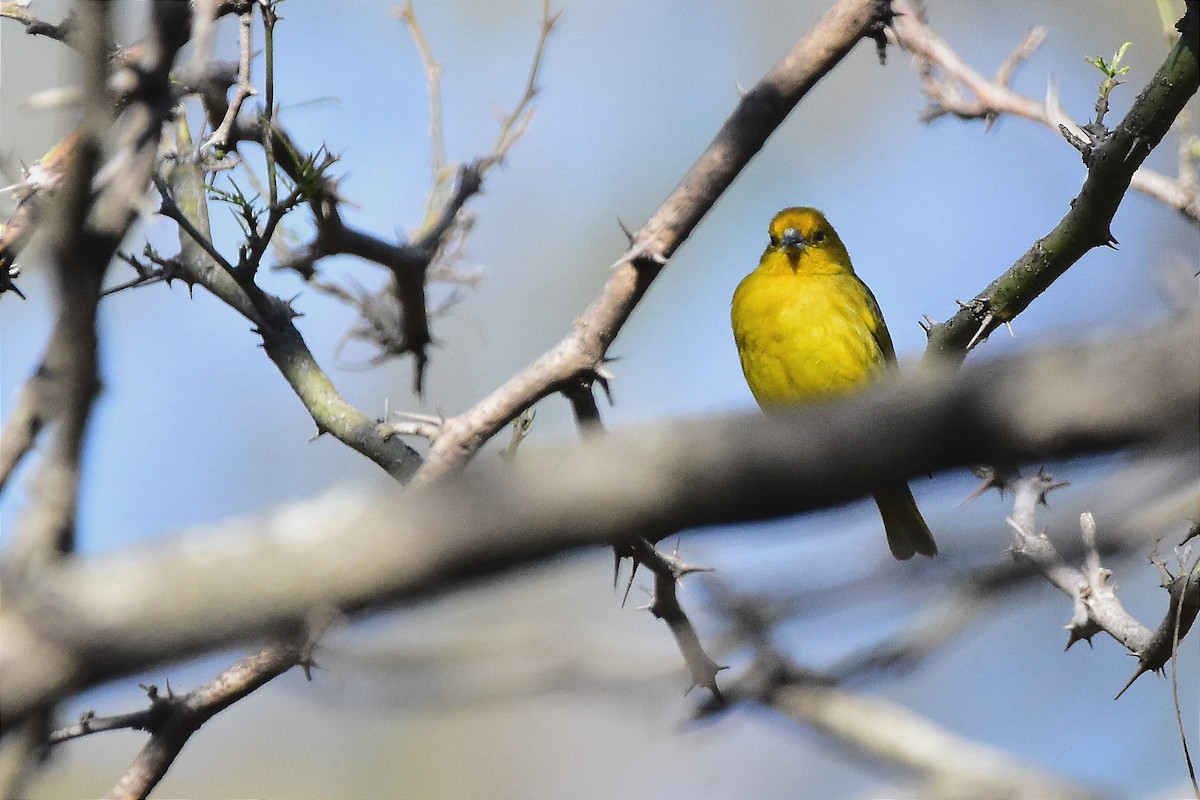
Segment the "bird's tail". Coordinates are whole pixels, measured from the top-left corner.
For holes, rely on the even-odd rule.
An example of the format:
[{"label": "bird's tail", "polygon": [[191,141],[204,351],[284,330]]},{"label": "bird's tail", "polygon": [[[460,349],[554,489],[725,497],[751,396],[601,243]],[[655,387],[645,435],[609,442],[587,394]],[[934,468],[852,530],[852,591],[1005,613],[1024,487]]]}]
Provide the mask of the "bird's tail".
[{"label": "bird's tail", "polygon": [[890,550],[897,560],[906,560],[917,554],[932,556],[937,554],[937,547],[932,535],[919,510],[907,485],[902,483],[876,491],[874,498],[880,510]]}]

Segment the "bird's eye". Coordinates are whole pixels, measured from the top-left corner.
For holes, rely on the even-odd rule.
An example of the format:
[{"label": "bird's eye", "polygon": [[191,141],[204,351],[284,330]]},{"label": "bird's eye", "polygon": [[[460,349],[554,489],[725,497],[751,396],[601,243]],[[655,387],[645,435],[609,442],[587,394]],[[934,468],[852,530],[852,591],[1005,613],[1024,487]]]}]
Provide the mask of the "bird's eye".
[{"label": "bird's eye", "polygon": [[825,235],[824,231],[818,230],[815,234],[813,238],[815,242],[821,242],[825,240]]}]

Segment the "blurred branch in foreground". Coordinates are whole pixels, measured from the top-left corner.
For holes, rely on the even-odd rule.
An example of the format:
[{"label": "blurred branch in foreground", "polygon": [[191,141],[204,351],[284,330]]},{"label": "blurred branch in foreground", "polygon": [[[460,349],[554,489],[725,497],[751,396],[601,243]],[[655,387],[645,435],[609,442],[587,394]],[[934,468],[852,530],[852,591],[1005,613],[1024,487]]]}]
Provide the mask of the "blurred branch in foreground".
[{"label": "blurred branch in foreground", "polygon": [[38,707],[79,690],[170,659],[194,655],[231,643],[304,630],[315,614],[361,613],[440,593],[477,579],[583,546],[660,539],[684,528],[782,516],[855,499],[877,483],[974,463],[1018,463],[1135,446],[1193,452],[1197,448],[1200,366],[1195,359],[1200,317],[1192,310],[1162,326],[1133,336],[1043,350],[973,366],[956,375],[918,374],[842,403],[779,415],[737,414],[624,431],[571,448],[528,450],[515,466],[488,466],[424,490],[366,496],[342,490],[268,514],[189,532],[170,542],[65,566],[34,582],[4,581],[0,629],[0,712],[11,725]]}]

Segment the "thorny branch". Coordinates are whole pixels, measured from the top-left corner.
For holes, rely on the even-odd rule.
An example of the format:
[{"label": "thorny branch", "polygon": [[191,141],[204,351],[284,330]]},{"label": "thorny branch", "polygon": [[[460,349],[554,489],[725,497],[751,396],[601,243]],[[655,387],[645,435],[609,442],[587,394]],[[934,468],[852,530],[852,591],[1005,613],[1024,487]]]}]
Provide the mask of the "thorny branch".
[{"label": "thorny branch", "polygon": [[[498,161],[503,154],[528,123],[529,117],[526,107],[535,93],[535,79],[545,40],[545,35],[554,21],[547,13],[548,22],[544,23],[543,37],[540,42],[525,97],[502,127],[496,150],[491,155],[462,168],[459,173],[459,180],[454,183],[455,189],[454,193],[441,208],[443,213],[429,217],[423,225],[424,234],[419,238],[417,244],[421,257],[430,252],[435,254],[426,259],[423,267],[424,275],[421,280],[422,291],[430,266],[430,262],[435,258],[438,248],[442,247],[447,235],[455,226],[464,224],[464,216],[461,212],[465,203],[478,189],[479,174],[471,175],[472,169],[482,173],[482,169]],[[692,660],[688,658],[689,649],[685,634],[690,633],[690,637],[695,639],[695,634],[679,606],[675,593],[677,580],[683,573],[694,569],[684,565],[673,556],[668,556],[659,552],[648,541],[640,540],[630,545],[642,556],[642,562],[650,565],[656,576],[656,589],[654,602],[651,608],[657,616],[665,618],[679,641],[696,683],[708,686],[716,692],[715,677],[717,667],[699,647],[698,639],[694,642],[695,647],[694,651],[708,661],[698,670]],[[680,222],[678,218],[674,221],[680,226],[670,230],[670,235],[661,237],[656,244],[651,244],[653,230],[650,223],[635,236],[630,250],[625,256],[631,260],[621,268],[639,270],[650,276],[646,282],[653,278],[674,249],[695,223]],[[570,399],[580,421],[599,423],[599,414],[595,407],[594,398],[590,384],[598,379],[603,383],[602,359],[581,367],[577,366],[569,367],[563,374],[568,375],[566,384],[561,382],[551,386],[543,392],[542,396],[553,391],[561,391]],[[240,104],[252,94],[253,89],[248,80],[248,60],[244,56],[242,65],[247,68],[239,72],[239,81],[235,99],[222,118],[221,126],[229,128],[222,134],[236,139],[236,131],[240,130],[244,133],[247,128],[239,128],[233,124],[237,117]],[[263,322],[261,309],[265,307],[274,312],[283,312],[272,300],[283,303],[275,298],[264,300],[264,295],[256,287],[250,286],[248,292],[245,280],[236,281],[244,293],[237,301],[230,301],[231,305],[240,310],[248,308],[257,315],[256,322]],[[266,130],[271,132],[261,139],[269,150],[281,141],[274,122],[260,123],[260,130]],[[130,785],[142,787],[131,793],[139,796],[149,791],[161,776],[161,772],[148,783],[145,778],[125,776],[129,781],[144,781]],[[348,236],[350,241],[355,241],[367,250],[371,250],[378,245],[379,239],[374,242],[355,240],[354,232],[342,225],[338,236]],[[204,231],[207,227],[206,223],[199,226],[191,226],[192,242],[203,247],[207,235]],[[608,346],[624,319],[618,319],[615,326],[609,330],[608,334],[602,334],[599,339],[602,343],[601,352]],[[1189,584],[1187,578],[1182,581],[1181,600],[1175,606],[1180,609],[1187,609],[1188,596],[1186,588]],[[172,752],[168,751],[172,745],[168,744],[163,752],[166,756],[161,768],[164,772],[178,752],[178,747]],[[263,663],[258,663],[255,674],[263,677],[264,682],[274,676],[270,674],[273,667],[263,668]],[[421,372],[424,361],[423,349],[417,356],[416,381],[419,389]],[[336,207],[337,201],[335,187],[331,187],[330,192],[324,199],[332,203],[332,214],[336,215],[337,211]],[[11,285],[10,273],[0,272],[0,288],[16,288]],[[159,738],[157,732],[155,738],[148,747],[147,752],[164,746],[164,740]],[[643,286],[633,294],[628,309],[622,313],[627,314],[644,290]],[[213,248],[204,254],[209,258],[214,258],[218,264],[224,261]],[[117,797],[129,790],[124,781],[113,790]],[[226,274],[236,277],[239,270],[224,262]],[[177,744],[181,748],[187,737],[199,724],[189,729]],[[0,469],[0,487],[11,468]],[[204,282],[196,271],[189,274],[192,282]],[[218,129],[204,146],[216,144]],[[269,229],[274,226],[269,225],[267,234],[263,235],[263,246],[270,240]],[[38,428],[33,425],[30,439],[36,437]],[[213,279],[205,285],[220,286],[220,282]],[[1005,83],[1004,75],[1000,74],[997,79],[997,83]],[[1014,58],[1009,66],[1008,72],[1019,59]],[[253,658],[267,657],[268,650]],[[1179,619],[1182,613],[1173,613],[1172,619]],[[168,206],[168,195],[164,194],[164,204]],[[437,428],[439,434],[444,432],[442,425]],[[296,657],[292,656],[290,665],[296,663]],[[145,759],[139,757],[139,763],[148,763]],[[162,698],[155,699],[152,694],[152,701],[158,703]],[[424,297],[422,293],[420,305],[424,306]],[[685,624],[680,627],[679,622],[680,616]],[[217,288],[216,292],[220,297],[220,292],[225,290]],[[9,426],[5,426],[5,434],[9,432]],[[341,252],[354,252],[352,248]],[[168,698],[168,700],[181,700],[181,698]],[[177,217],[186,218],[183,214],[179,213]],[[411,301],[404,307],[411,308]],[[1145,669],[1153,669],[1158,667],[1150,666]],[[197,693],[193,693],[184,697],[191,697]],[[228,701],[232,702],[238,698],[234,697]],[[398,294],[404,293],[397,287]],[[833,62],[822,68],[827,69]],[[286,161],[287,155],[280,156]],[[249,91],[242,92],[248,86]],[[494,155],[493,161],[487,161]],[[313,260],[321,256],[316,254]],[[468,451],[464,457],[470,457]],[[297,152],[293,148],[292,155]],[[217,708],[212,713],[221,710]],[[426,323],[426,337],[428,332]]]},{"label": "thorny branch", "polygon": [[688,691],[698,686],[709,690],[718,702],[725,702],[716,680],[717,674],[728,667],[718,665],[704,650],[694,626],[678,599],[679,584],[686,575],[701,572],[711,572],[711,568],[700,567],[688,564],[678,557],[677,553],[664,553],[644,538],[616,548],[618,558],[626,553],[633,562],[629,579],[631,585],[638,566],[643,565],[655,576],[654,587],[647,610],[667,625],[675,639],[690,675]]},{"label": "thorny branch", "polygon": [[[290,147],[273,116],[270,29],[267,23],[267,113],[254,128],[267,153],[270,192],[267,221],[260,228],[248,205],[242,210],[249,244],[235,263],[224,258],[211,239],[204,182],[184,117],[177,120],[175,161],[168,180],[157,180],[163,213],[175,221],[181,232],[181,258],[164,260],[148,248],[146,256],[158,269],[140,268],[136,259],[127,259],[139,269],[135,286],[156,279],[179,277],[190,284],[204,285],[257,325],[267,351],[311,411],[321,431],[329,430],[376,460],[401,480],[411,473],[412,451],[399,441],[380,439],[372,424],[342,401],[315,363],[290,319],[295,315],[288,304],[261,291],[253,279],[277,223],[303,195],[306,164],[295,147]],[[236,666],[209,686],[182,698],[157,698],[146,715],[123,718],[151,729],[154,735],[110,796],[145,796],[168,769],[190,736],[203,721],[297,662],[297,649],[272,646]],[[442,217],[429,221],[415,245],[417,259],[427,264],[438,253],[447,234],[456,225],[466,232],[470,224],[457,219],[467,200],[480,190],[482,171],[498,161],[515,142],[531,115],[527,107],[533,96],[538,63],[553,20],[547,18],[525,96],[511,119],[503,124],[496,150],[483,160],[463,168],[453,196],[448,199]],[[256,92],[249,77],[251,46],[251,4],[242,3],[228,9],[239,12],[241,54],[234,98],[200,153],[212,146],[224,149],[237,142],[239,109]],[[274,167],[276,148],[297,187],[285,199],[277,197]],[[371,250],[374,244],[343,225],[336,233],[351,243],[348,249]],[[222,105],[224,88],[216,84],[203,87],[203,95],[215,109]],[[35,421],[6,429],[26,434],[31,443],[40,425]],[[417,278],[422,319],[424,315],[424,270],[407,276]],[[257,5],[265,23],[274,21],[269,3]],[[336,190],[327,183],[324,199],[333,201],[336,214]],[[333,162],[329,159],[315,167],[320,174]],[[16,273],[5,270],[5,287],[15,289],[8,276]],[[227,696],[233,680],[243,688]],[[14,464],[5,466],[0,482],[10,474]],[[23,229],[9,228],[7,234],[16,235]],[[93,722],[89,729],[95,731],[101,724]]]},{"label": "thorny branch", "polygon": [[[1200,83],[1200,3],[1188,3],[1185,16],[1176,26],[1182,34],[1160,67],[1137,98],[1121,123],[1110,130],[1084,131],[1087,140],[1079,142],[1088,174],[1081,189],[1057,227],[1040,239],[1005,272],[945,322],[929,326],[926,360],[957,364],[995,328],[1012,320],[1090,249],[1116,244],[1109,226],[1137,168],[1164,137]],[[893,20],[899,42],[928,40],[927,30],[919,27],[913,8],[904,0],[896,0],[897,10],[904,11]]]},{"label": "thorny branch", "polygon": [[108,795],[109,800],[122,800],[147,797],[164,776],[192,735],[209,719],[295,666],[303,666],[307,677],[310,660],[310,647],[307,643],[271,645],[231,666],[209,682],[184,695],[174,695],[168,687],[166,696],[161,696],[155,686],[145,686],[151,706],[143,712],[99,719],[85,715],[76,726],[51,734],[51,743],[104,730],[131,728],[148,731],[152,735]]},{"label": "thorny branch", "polygon": [[1082,568],[1068,566],[1044,532],[1036,532],[1036,509],[1045,503],[1046,494],[1060,485],[1046,471],[1040,470],[1036,475],[1016,480],[1010,487],[1014,496],[1012,516],[1008,519],[1013,535],[1012,555],[1014,559],[1031,564],[1049,581],[1073,600],[1073,610],[1068,629],[1067,649],[1080,640],[1090,641],[1095,634],[1104,631],[1138,657],[1139,663],[1134,675],[1117,696],[1145,672],[1162,670],[1172,654],[1176,628],[1181,639],[1188,632],[1200,608],[1200,559],[1178,577],[1169,576],[1164,585],[1169,591],[1170,601],[1162,622],[1153,632],[1128,613],[1120,602],[1110,581],[1111,572],[1102,566],[1096,542],[1096,523],[1090,513],[1083,513],[1080,522],[1084,545],[1085,560]]},{"label": "thorny branch", "polygon": [[[399,14],[413,32],[429,78],[435,175],[428,197],[426,215],[409,242],[393,243],[352,227],[342,220],[335,181],[329,180],[310,202],[317,229],[316,240],[287,257],[285,265],[310,280],[315,274],[314,265],[319,259],[336,254],[354,255],[388,268],[392,279],[387,291],[397,302],[387,304],[368,294],[356,305],[364,323],[357,332],[358,338],[371,338],[380,351],[374,361],[411,352],[414,358],[414,392],[421,394],[427,358],[426,347],[432,343],[425,290],[431,274],[442,276],[447,272],[447,255],[456,252],[450,245],[469,230],[474,220],[465,208],[469,200],[481,191],[486,172],[500,163],[525,130],[532,117],[531,104],[536,95],[543,52],[558,16],[551,13],[548,0],[544,0],[540,34],[524,92],[513,112],[501,122],[498,138],[489,152],[471,162],[453,167],[437,164],[442,157],[439,88],[431,55],[411,8]],[[280,166],[290,174],[296,167],[286,153],[297,153],[295,146],[276,130],[275,149],[281,153]],[[242,137],[263,141],[247,130]],[[379,314],[399,310],[399,317]]]}]

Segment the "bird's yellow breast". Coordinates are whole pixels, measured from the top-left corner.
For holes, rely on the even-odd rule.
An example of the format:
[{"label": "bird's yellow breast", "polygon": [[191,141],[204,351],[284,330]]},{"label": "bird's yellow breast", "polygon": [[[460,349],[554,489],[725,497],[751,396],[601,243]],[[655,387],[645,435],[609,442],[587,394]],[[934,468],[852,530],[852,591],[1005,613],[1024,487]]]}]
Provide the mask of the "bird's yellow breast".
[{"label": "bird's yellow breast", "polygon": [[810,402],[860,389],[887,367],[891,354],[882,350],[879,341],[882,320],[875,302],[866,286],[849,270],[825,271],[796,270],[781,263],[772,268],[764,255],[764,264],[741,281],[732,300],[731,317],[735,340],[746,380],[759,405],[766,407]]}]

